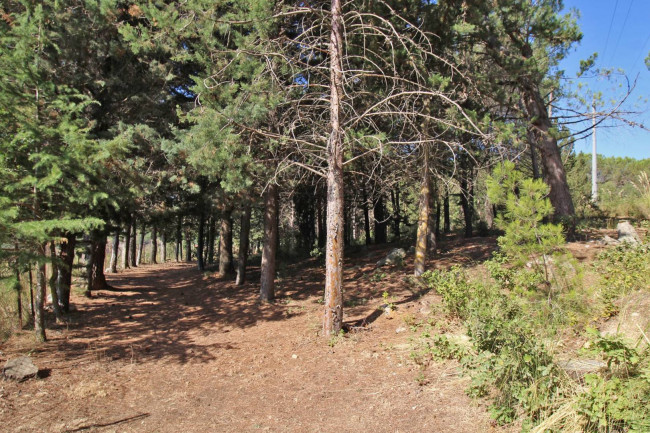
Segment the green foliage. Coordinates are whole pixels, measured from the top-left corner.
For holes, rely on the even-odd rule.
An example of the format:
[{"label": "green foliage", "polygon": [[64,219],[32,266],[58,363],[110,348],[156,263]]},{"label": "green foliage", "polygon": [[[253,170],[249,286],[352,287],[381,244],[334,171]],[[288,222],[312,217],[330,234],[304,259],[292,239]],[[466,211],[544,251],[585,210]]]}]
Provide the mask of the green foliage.
[{"label": "green foliage", "polygon": [[595,329],[590,332],[592,339],[592,345],[590,351],[602,355],[607,363],[607,371],[597,374],[588,374],[585,378],[586,389],[579,396],[576,406],[577,411],[588,420],[585,431],[598,433],[616,431],[645,432],[650,430],[650,350],[647,346],[641,351],[626,344],[619,335],[610,337],[600,335]]},{"label": "green foliage", "polygon": [[421,277],[422,281],[428,286],[437,291],[443,298],[445,308],[448,314],[462,318],[466,317],[468,304],[477,290],[476,286],[472,285],[464,271],[460,266],[454,266],[448,271],[439,270],[433,271],[426,271]]},{"label": "green foliage", "polygon": [[599,254],[595,263],[595,268],[600,276],[599,293],[610,315],[616,311],[613,301],[617,298],[636,290],[650,290],[650,248],[650,244],[632,245],[624,242]]}]

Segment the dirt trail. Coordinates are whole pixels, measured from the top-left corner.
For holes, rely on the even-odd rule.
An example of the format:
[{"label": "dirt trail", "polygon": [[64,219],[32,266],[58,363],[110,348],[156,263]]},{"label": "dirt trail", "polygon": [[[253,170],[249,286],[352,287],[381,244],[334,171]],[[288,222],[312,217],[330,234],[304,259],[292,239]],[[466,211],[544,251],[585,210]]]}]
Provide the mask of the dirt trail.
[{"label": "dirt trail", "polygon": [[72,315],[72,323],[49,331],[49,342],[41,346],[34,344],[27,333],[8,341],[0,354],[0,363],[20,353],[30,352],[36,364],[50,376],[22,383],[0,382],[0,432],[228,432],[257,431],[288,432],[484,432],[494,430],[484,409],[464,395],[465,379],[459,378],[454,364],[441,364],[427,369],[428,384],[422,387],[415,381],[419,368],[409,361],[411,332],[395,332],[406,324],[398,317],[391,319],[375,313],[387,286],[399,307],[398,314],[418,314],[419,302],[400,283],[405,274],[383,276],[381,288],[370,277],[373,257],[346,270],[347,321],[366,321],[370,329],[352,333],[331,346],[320,336],[322,270],[307,262],[286,270],[279,282],[279,300],[273,305],[258,304],[256,281],[240,288],[209,274],[199,274],[191,264],[171,264],[146,266],[108,277],[115,290],[98,292],[90,299],[75,297],[73,301],[79,310]]}]

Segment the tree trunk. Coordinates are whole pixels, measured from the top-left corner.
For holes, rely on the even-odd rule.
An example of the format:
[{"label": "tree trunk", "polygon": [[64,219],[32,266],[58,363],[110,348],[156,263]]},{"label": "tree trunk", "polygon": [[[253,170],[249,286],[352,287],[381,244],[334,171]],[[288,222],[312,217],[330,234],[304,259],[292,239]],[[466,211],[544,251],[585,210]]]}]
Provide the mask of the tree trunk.
[{"label": "tree trunk", "polygon": [[157,227],[154,225],[152,225],[151,234],[151,245],[152,243],[151,252],[151,263],[156,264],[157,264],[157,254],[158,246]]},{"label": "tree trunk", "polygon": [[380,193],[376,202],[374,210],[375,228],[375,244],[383,244],[387,242],[387,231],[386,210],[384,204],[384,198],[382,193]]},{"label": "tree trunk", "polygon": [[391,191],[391,200],[393,208],[393,228],[395,240],[399,241],[401,236],[400,229],[401,218],[400,207],[400,199],[399,195],[400,195],[399,187],[397,185],[396,188]]},{"label": "tree trunk", "polygon": [[91,255],[91,281],[90,286],[92,290],[106,290],[110,289],[105,277],[104,270],[106,252],[107,236],[102,234],[100,235],[95,235],[91,237],[91,246],[92,250]]},{"label": "tree trunk", "polygon": [[365,243],[366,245],[370,245],[372,240],[371,235],[371,231],[369,213],[368,203],[368,199],[366,189],[364,184],[362,187],[362,194],[363,204],[362,208],[364,217]]},{"label": "tree trunk", "polygon": [[16,276],[16,286],[15,286],[17,298],[17,310],[18,318],[19,330],[22,330],[23,326],[22,298],[22,288],[20,274],[20,270],[18,264],[18,259],[16,262],[15,274]]},{"label": "tree trunk", "polygon": [[175,259],[176,263],[180,261],[182,256],[182,216],[179,215],[177,221],[176,236]]},{"label": "tree trunk", "polygon": [[49,284],[52,301],[52,308],[57,322],[61,320],[62,316],[57,290],[57,283],[59,271],[55,242],[51,240],[50,245],[50,252],[51,274],[49,281]]},{"label": "tree trunk", "polygon": [[276,257],[278,230],[278,188],[276,184],[271,183],[267,188],[265,199],[264,228],[264,240],[261,265],[260,290],[260,299],[264,302],[271,302],[275,297],[274,287],[275,279]]},{"label": "tree trunk", "polygon": [[[57,285],[59,302],[62,311],[67,314],[70,310],[70,294],[72,282],[72,271],[74,262],[76,241],[76,236],[73,234],[69,234],[64,242],[61,243],[59,257],[61,264],[59,271]],[[119,229],[116,235],[119,240]]]},{"label": "tree trunk", "polygon": [[440,223],[441,219],[441,206],[440,199],[438,196],[436,199],[436,205],[435,226],[435,232],[436,240],[440,238],[441,234],[441,229],[440,231],[441,225]]},{"label": "tree trunk", "polygon": [[46,341],[45,322],[45,312],[44,307],[46,295],[46,287],[47,283],[46,276],[46,266],[45,262],[46,250],[46,243],[42,243],[38,246],[37,255],[41,257],[44,260],[37,266],[36,285],[35,307],[34,328],[37,339],[42,342]]},{"label": "tree trunk", "polygon": [[437,222],[439,222],[435,219],[439,217],[439,213],[434,212],[437,202],[436,195],[436,188],[433,180],[430,174],[428,175],[429,185],[429,201],[428,218],[427,251],[429,257],[434,256],[437,249]]},{"label": "tree trunk", "polygon": [[203,209],[203,205],[201,205],[201,211],[199,215],[199,219],[197,239],[197,249],[196,253],[197,261],[197,267],[199,271],[203,271],[205,269],[204,260],[204,235],[205,221],[205,217]]},{"label": "tree trunk", "polygon": [[540,174],[538,161],[537,156],[537,152],[535,148],[535,141],[536,143],[535,135],[532,129],[529,126],[528,131],[528,138],[530,151],[532,171],[533,177],[534,179],[538,179],[541,177]]},{"label": "tree trunk", "polygon": [[343,96],[342,51],[343,38],[342,31],[341,5],[340,0],[331,0],[331,31],[329,48],[330,64],[330,114],[331,130],[327,148],[328,171],[327,176],[327,238],[325,259],[326,263],[325,286],[325,311],[323,325],[323,335],[328,336],[336,334],[342,329],[343,321],[342,279],[343,263],[344,194],[343,173],[343,136],[341,128],[340,109],[341,100]]},{"label": "tree trunk", "polygon": [[187,262],[191,262],[191,256],[192,246],[191,242],[192,240],[190,234],[190,229],[188,226],[185,231],[185,261]]},{"label": "tree trunk", "polygon": [[142,263],[142,259],[144,250],[144,240],[146,232],[146,227],[144,223],[143,222],[140,232],[140,236],[139,247],[137,253],[136,265],[138,265],[138,266]]},{"label": "tree trunk", "polygon": [[33,287],[34,287],[33,280],[33,276],[32,267],[30,263],[29,267],[28,276],[29,282],[30,298],[31,314],[32,320],[35,324],[36,322],[35,307],[34,292]]},{"label": "tree trunk", "polygon": [[468,180],[464,175],[461,180],[461,186],[460,184],[461,191],[460,196],[461,206],[463,210],[465,226],[465,237],[470,239],[473,235],[473,230],[472,226],[473,220],[473,188],[470,184],[468,187]]},{"label": "tree trunk", "polygon": [[444,197],[443,210],[444,233],[450,233],[451,231],[450,214],[449,197],[449,193],[447,192]]},{"label": "tree trunk", "polygon": [[130,248],[131,232],[131,223],[129,222],[126,226],[125,235],[125,239],[123,253],[123,269],[127,269],[130,268],[129,261]]},{"label": "tree trunk", "polygon": [[538,90],[534,89],[526,89],[526,106],[537,140],[537,147],[540,153],[544,174],[544,179],[550,188],[549,199],[554,208],[554,215],[556,219],[570,218],[575,215],[575,211],[558,145],[556,138],[551,134],[552,125],[547,113],[543,99]]},{"label": "tree trunk", "polygon": [[166,231],[163,229],[161,232],[161,263],[166,263],[167,251],[167,242]]},{"label": "tree trunk", "polygon": [[246,270],[249,246],[250,227],[251,217],[251,205],[247,202],[244,206],[243,213],[241,217],[239,246],[238,257],[238,264],[236,281],[236,285],[244,285],[246,278]]},{"label": "tree trunk", "polygon": [[219,273],[223,276],[231,274],[234,272],[233,257],[233,246],[232,237],[233,228],[232,215],[233,209],[229,206],[224,211],[221,219],[220,240],[219,263]]},{"label": "tree trunk", "polygon": [[424,273],[427,254],[427,240],[429,229],[429,212],[430,190],[428,158],[428,149],[426,145],[422,148],[423,152],[422,170],[421,179],[419,205],[418,222],[417,237],[415,249],[415,269],[414,273],[417,278]]},{"label": "tree trunk", "polygon": [[131,250],[129,254],[129,259],[131,267],[137,267],[137,263],[136,259],[137,257],[136,253],[137,247],[137,226],[135,213],[132,220],[131,237]]},{"label": "tree trunk", "polygon": [[326,243],[326,212],[323,199],[321,194],[319,193],[317,200],[317,208],[318,230],[318,248],[324,248]]},{"label": "tree trunk", "polygon": [[120,231],[119,227],[114,236],[113,240],[109,270],[110,273],[117,273],[117,266],[119,246]]},{"label": "tree trunk", "polygon": [[207,262],[211,264],[214,263],[214,256],[215,258],[214,251],[215,238],[216,226],[216,220],[213,215],[210,219],[208,234],[208,240],[207,247],[208,251],[207,258]]}]

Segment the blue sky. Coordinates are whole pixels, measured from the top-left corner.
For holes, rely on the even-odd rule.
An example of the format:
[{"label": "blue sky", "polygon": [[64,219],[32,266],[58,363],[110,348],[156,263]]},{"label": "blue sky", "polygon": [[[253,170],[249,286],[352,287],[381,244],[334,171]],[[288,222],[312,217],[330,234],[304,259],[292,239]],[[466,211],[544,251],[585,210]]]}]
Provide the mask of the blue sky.
[{"label": "blue sky", "polygon": [[[631,81],[637,79],[636,87],[622,109],[641,112],[640,114],[628,116],[630,120],[643,124],[650,130],[650,72],[645,65],[644,61],[650,50],[650,0],[563,0],[566,11],[574,8],[580,11],[579,25],[583,34],[583,39],[559,66],[566,71],[566,77],[575,78],[581,59],[586,59],[595,52],[599,52],[595,67],[602,68],[622,68]],[[597,130],[598,153],[607,156],[625,156],[639,159],[650,158],[650,131],[625,126],[618,122],[610,121]],[[575,87],[580,80],[589,88],[602,92],[604,100],[616,99],[623,91],[618,85],[627,86],[621,75],[613,82],[598,78],[575,79],[569,82]],[[575,152],[591,153],[591,136],[575,143]]]}]

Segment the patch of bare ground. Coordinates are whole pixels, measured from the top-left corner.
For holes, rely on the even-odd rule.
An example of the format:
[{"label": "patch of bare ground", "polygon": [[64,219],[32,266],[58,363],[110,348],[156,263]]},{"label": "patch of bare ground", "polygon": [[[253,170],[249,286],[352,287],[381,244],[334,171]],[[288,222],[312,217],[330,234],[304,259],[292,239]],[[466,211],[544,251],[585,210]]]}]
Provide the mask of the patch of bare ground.
[{"label": "patch of bare ground", "polygon": [[[346,325],[352,330],[343,338],[328,339],[320,336],[323,271],[314,259],[287,266],[279,282],[275,304],[259,304],[255,269],[252,281],[242,287],[208,273],[199,273],[192,264],[169,263],[142,267],[107,277],[115,290],[96,292],[92,298],[74,297],[76,308],[68,323],[49,328],[49,342],[38,346],[28,333],[18,334],[1,347],[0,362],[19,354],[29,353],[46,377],[19,383],[0,381],[0,415],[2,432],[231,432],[254,431],[293,432],[473,432],[504,431],[494,426],[482,405],[463,394],[467,384],[453,363],[432,364],[426,371],[427,385],[420,386],[415,379],[420,369],[410,360],[412,334],[403,320],[406,315],[419,317],[430,312],[420,302],[423,292],[406,282],[412,271],[412,255],[401,269],[375,269],[374,264],[390,247],[352,250],[345,270]],[[445,261],[476,260],[494,247],[494,240],[478,240],[474,243],[450,243],[435,265],[445,267]],[[398,308],[391,319],[379,310],[385,290]]]}]

